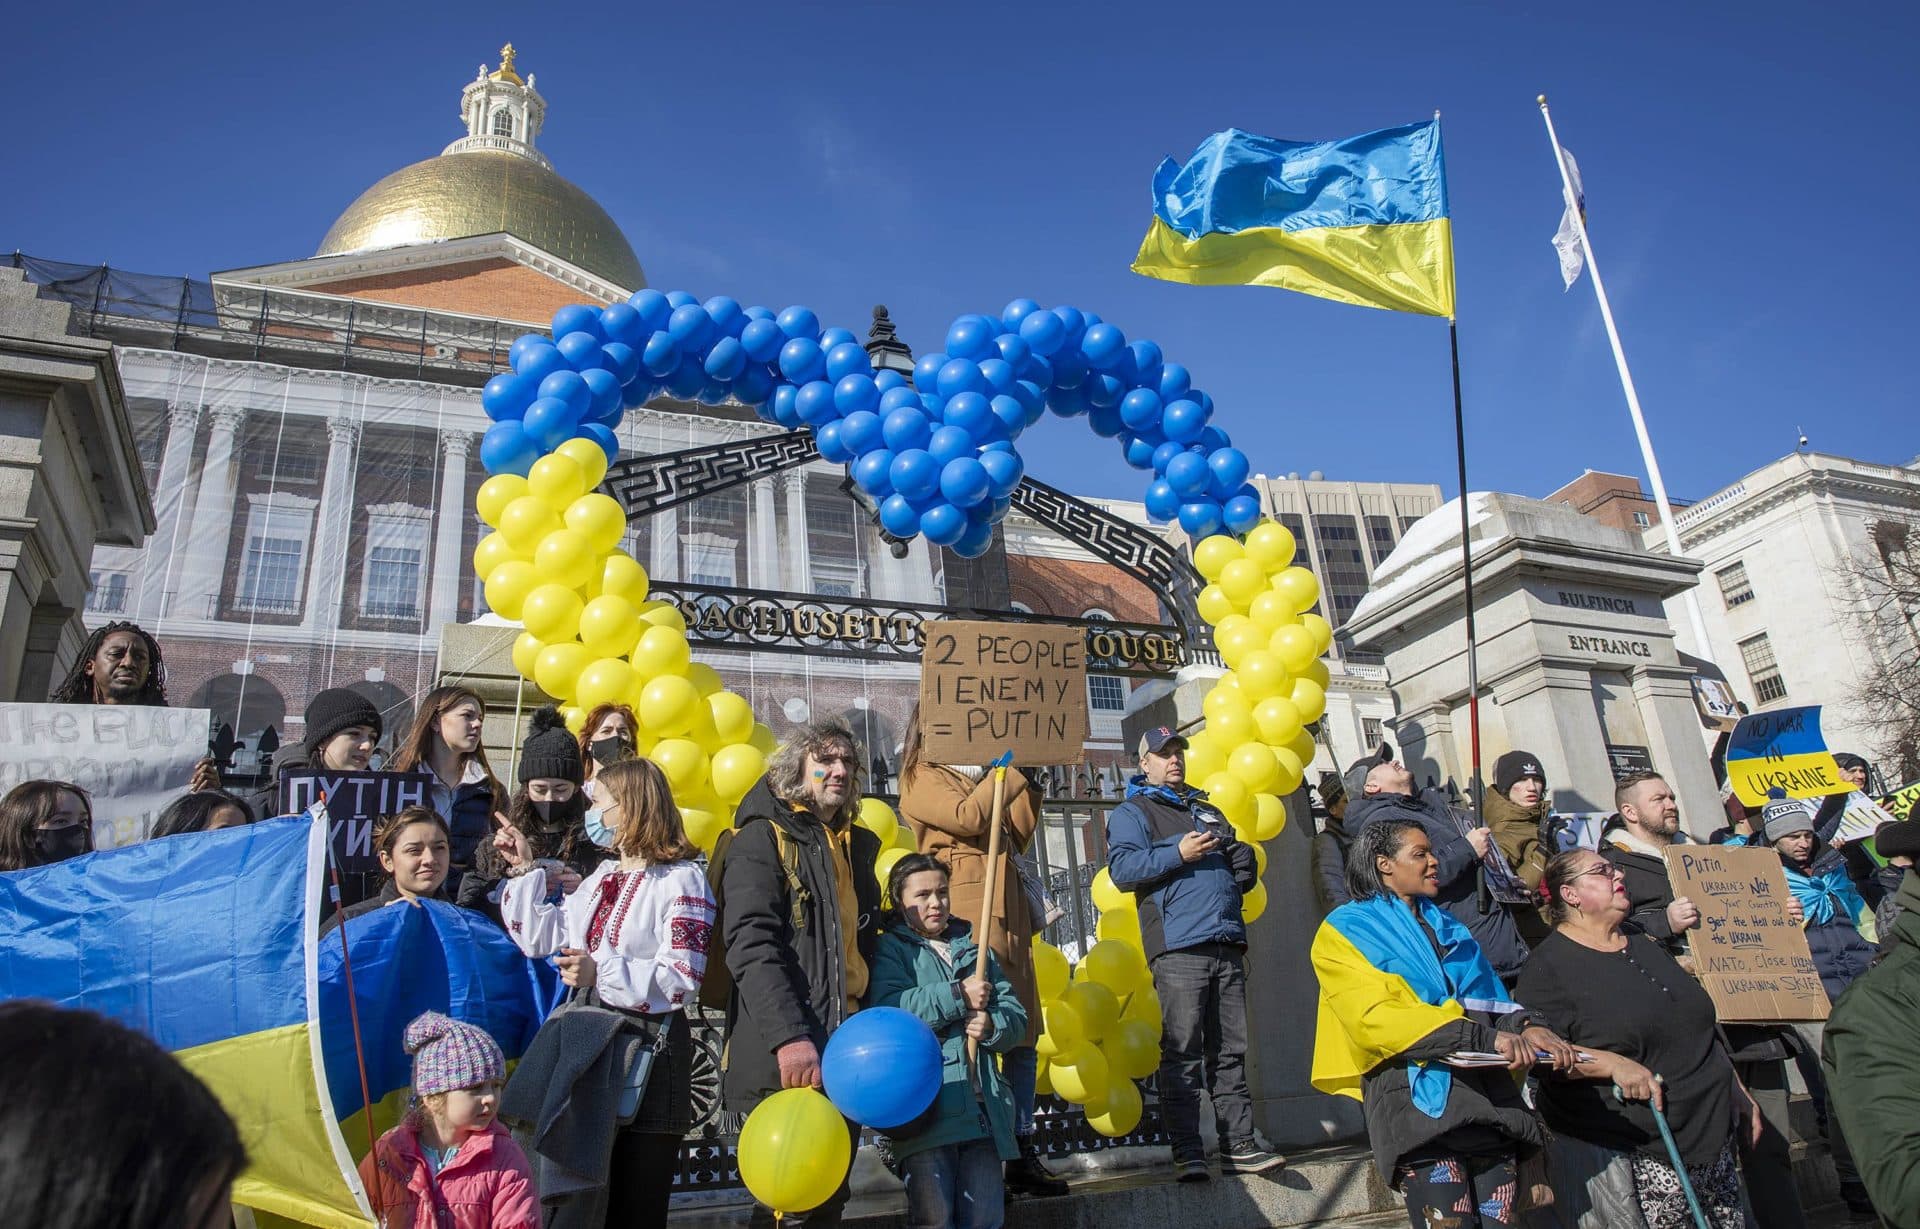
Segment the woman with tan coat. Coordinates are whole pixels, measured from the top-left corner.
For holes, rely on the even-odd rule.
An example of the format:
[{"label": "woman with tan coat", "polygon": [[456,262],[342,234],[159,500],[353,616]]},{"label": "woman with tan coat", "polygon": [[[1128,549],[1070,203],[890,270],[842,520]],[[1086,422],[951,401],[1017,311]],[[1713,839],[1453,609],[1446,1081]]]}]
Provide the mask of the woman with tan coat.
[{"label": "woman with tan coat", "polygon": [[[1068,1186],[1045,1170],[1034,1143],[1033,1113],[1038,1056],[1034,1047],[1041,1028],[1040,1004],[1030,944],[1039,927],[1012,855],[1026,851],[1036,831],[1038,794],[1019,770],[1009,769],[1004,783],[1001,869],[995,889],[990,947],[1027,1014],[1028,1032],[1021,1045],[1003,1055],[1003,1074],[1012,1090],[1020,1159],[1006,1165],[1008,1190],[1029,1195],[1064,1195]],[[900,764],[900,815],[910,824],[919,852],[932,855],[949,868],[951,911],[980,931],[983,924],[994,783],[991,771],[979,765],[939,765],[922,759],[923,733],[917,705],[908,720]]]}]

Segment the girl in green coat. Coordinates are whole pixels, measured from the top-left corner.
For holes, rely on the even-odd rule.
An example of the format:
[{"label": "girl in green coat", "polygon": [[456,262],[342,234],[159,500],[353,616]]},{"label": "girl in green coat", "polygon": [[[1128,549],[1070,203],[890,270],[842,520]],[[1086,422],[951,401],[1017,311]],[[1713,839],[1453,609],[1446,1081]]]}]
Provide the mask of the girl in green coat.
[{"label": "girl in green coat", "polygon": [[[933,1105],[918,1121],[890,1135],[893,1152],[901,1161],[907,1187],[909,1229],[1000,1229],[1004,1215],[1004,1162],[1017,1159],[1011,1094],[993,1056],[1022,1044],[1027,1030],[1026,1014],[997,961],[989,954],[985,979],[973,975],[978,949],[969,924],[951,915],[946,867],[930,855],[912,854],[900,859],[889,876],[888,890],[895,912],[875,951],[867,1005],[900,1007],[924,1020],[941,1040],[944,1059],[942,1085]],[[977,1055],[970,1065],[967,1054],[969,1039],[977,1043]]]}]

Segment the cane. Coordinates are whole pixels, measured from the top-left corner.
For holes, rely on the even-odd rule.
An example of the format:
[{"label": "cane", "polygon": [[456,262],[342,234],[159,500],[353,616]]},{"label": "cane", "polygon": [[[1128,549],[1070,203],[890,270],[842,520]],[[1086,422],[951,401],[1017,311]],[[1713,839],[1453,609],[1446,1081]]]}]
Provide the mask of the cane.
[{"label": "cane", "polygon": [[[982,979],[986,977],[996,902],[1002,862],[1002,826],[1006,772],[1012,758],[1012,751],[1008,750],[990,765],[995,776],[990,820],[986,876],[974,976]],[[969,1035],[966,1047],[970,1072],[972,1070],[978,1053],[978,1040]]]},{"label": "cane", "polygon": [[[1671,1131],[1663,1112],[1650,1098],[1648,1102],[1672,1164],[1677,1174],[1694,1222],[1698,1229],[1710,1229]],[[1627,1099],[1622,1089],[1615,1084],[1614,1091],[1615,1099],[1624,1103]],[[1654,1078],[1657,1085],[1664,1089],[1665,1085],[1664,1078],[1656,1074]]]}]

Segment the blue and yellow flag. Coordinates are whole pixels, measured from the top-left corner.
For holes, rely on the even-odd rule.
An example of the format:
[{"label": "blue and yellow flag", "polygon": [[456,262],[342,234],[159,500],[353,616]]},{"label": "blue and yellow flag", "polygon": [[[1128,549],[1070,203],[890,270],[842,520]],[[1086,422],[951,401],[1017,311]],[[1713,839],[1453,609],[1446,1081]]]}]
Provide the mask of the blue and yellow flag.
[{"label": "blue and yellow flag", "polygon": [[1821,707],[1816,705],[1767,710],[1742,717],[1730,737],[1725,759],[1729,782],[1740,801],[1749,807],[1764,806],[1775,789],[1787,798],[1815,798],[1852,792],[1854,785],[1840,775],[1840,767],[1824,741],[1821,726]]},{"label": "blue and yellow flag", "polygon": [[1142,275],[1197,285],[1268,285],[1375,308],[1449,317],[1454,313],[1454,265],[1440,129],[1438,119],[1337,140],[1311,143],[1276,140],[1232,129],[1210,136],[1183,165],[1165,159],[1153,177],[1154,219],[1131,268]]},{"label": "blue and yellow flag", "polygon": [[326,828],[307,817],[290,817],[237,828],[165,838],[0,877],[0,999],[31,997],[98,1012],[154,1037],[209,1087],[233,1118],[251,1160],[235,1187],[234,1202],[326,1229],[353,1229],[372,1220],[331,1110],[318,1029],[317,914],[326,854]]}]

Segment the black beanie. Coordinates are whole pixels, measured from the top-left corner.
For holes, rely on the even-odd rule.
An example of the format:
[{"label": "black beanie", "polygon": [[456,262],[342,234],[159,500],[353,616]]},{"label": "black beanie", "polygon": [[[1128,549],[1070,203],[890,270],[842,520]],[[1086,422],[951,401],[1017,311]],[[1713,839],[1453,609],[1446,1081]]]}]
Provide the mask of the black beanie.
[{"label": "black beanie", "polygon": [[566,728],[564,719],[555,706],[544,706],[534,712],[530,720],[529,732],[522,745],[516,773],[519,784],[523,787],[534,779],[564,779],[578,786],[584,782],[584,770],[577,740]]},{"label": "black beanie", "polygon": [[1494,774],[1494,783],[1496,791],[1503,795],[1508,794],[1517,782],[1529,776],[1539,779],[1544,789],[1546,777],[1538,758],[1529,752],[1516,749],[1501,756],[1496,762]]},{"label": "black beanie", "polygon": [[305,709],[305,748],[310,755],[329,739],[350,727],[363,726],[372,728],[376,742],[383,735],[383,723],[378,709],[369,698],[347,688],[327,688],[316,694]]}]

